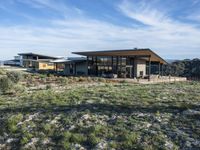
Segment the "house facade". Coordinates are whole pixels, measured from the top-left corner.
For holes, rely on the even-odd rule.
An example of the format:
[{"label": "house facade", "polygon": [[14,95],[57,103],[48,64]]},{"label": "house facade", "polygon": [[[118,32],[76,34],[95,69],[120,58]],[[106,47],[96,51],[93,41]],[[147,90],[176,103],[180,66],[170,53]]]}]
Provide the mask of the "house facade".
[{"label": "house facade", "polygon": [[143,78],[148,77],[152,74],[155,74],[162,75],[163,65],[167,63],[167,62],[151,50],[149,49],[128,49],[124,50],[113,50],[99,51],[77,52],[73,52],[73,54],[75,54],[79,55],[86,56],[87,60],[87,66],[86,75],[93,76],[108,76],[113,77],[111,76],[115,75],[120,78],[136,78],[140,77]]},{"label": "house facade", "polygon": [[107,77],[130,78],[147,78],[154,74],[158,75],[162,75],[163,69],[163,65],[167,63],[164,59],[157,55],[156,53],[149,49],[126,49],[124,50],[113,50],[95,51],[73,52],[73,54],[79,55],[83,57],[74,57],[62,58],[60,59],[56,57],[47,56],[38,54],[30,53],[20,53],[22,60],[23,67],[33,69],[37,71],[42,70],[51,70],[62,75],[71,76],[92,76]]},{"label": "house facade", "polygon": [[55,57],[49,56],[39,54],[31,53],[21,53],[17,55],[21,56],[22,67],[37,71],[42,70],[55,70],[55,68],[54,63],[50,62],[52,61],[59,58]]}]

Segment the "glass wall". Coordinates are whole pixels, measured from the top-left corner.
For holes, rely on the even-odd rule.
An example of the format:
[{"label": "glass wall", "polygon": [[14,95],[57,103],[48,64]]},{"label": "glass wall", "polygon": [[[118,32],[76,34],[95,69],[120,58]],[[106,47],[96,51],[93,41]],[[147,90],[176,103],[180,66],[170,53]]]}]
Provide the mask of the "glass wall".
[{"label": "glass wall", "polygon": [[[161,68],[159,68],[160,66],[159,67],[159,62],[151,62],[151,69],[150,67],[151,71],[151,74],[153,74],[157,75],[161,72],[159,72]],[[146,65],[146,73],[148,76],[149,72],[149,62],[147,62]]]},{"label": "glass wall", "polygon": [[128,63],[127,61],[127,57],[115,56],[89,56],[88,59],[88,71],[89,75],[97,75],[101,76],[103,74],[112,74],[110,73],[118,74],[120,76],[126,76],[126,65],[131,63]]}]

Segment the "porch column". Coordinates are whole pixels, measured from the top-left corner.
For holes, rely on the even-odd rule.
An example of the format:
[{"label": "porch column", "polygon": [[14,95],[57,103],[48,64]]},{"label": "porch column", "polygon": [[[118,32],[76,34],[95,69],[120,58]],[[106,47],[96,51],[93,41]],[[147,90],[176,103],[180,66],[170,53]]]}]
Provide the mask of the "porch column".
[{"label": "porch column", "polygon": [[118,75],[118,63],[119,59],[118,61],[119,57],[120,56],[116,56],[116,67],[117,77]]},{"label": "porch column", "polygon": [[149,79],[148,80],[150,81],[151,69],[151,54],[149,57]]},{"label": "porch column", "polygon": [[159,71],[159,75],[160,77],[160,73],[161,67],[160,69],[161,65],[159,61],[159,69],[158,67]]},{"label": "porch column", "polygon": [[86,60],[87,70],[87,75],[89,75],[89,71],[88,66],[89,62],[88,64],[88,55],[87,58],[87,62]]}]

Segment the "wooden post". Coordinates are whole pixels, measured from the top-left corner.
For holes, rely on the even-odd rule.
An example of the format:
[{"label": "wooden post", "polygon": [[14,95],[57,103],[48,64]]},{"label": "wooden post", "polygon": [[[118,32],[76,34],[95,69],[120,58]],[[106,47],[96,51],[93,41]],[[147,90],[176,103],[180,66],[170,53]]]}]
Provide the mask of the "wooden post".
[{"label": "wooden post", "polygon": [[160,69],[161,66],[159,61],[159,75],[160,77],[160,73],[161,67]]}]

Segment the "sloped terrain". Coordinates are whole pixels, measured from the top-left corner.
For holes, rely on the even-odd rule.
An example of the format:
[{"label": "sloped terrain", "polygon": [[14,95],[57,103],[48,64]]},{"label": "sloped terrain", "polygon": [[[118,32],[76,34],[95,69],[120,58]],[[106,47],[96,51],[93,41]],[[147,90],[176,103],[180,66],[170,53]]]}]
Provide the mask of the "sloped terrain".
[{"label": "sloped terrain", "polygon": [[69,82],[64,82],[64,79],[60,79],[62,84],[58,83],[51,85],[37,85],[38,88],[34,88],[35,85],[26,84],[29,80],[24,81],[21,86],[25,89],[13,94],[2,94],[0,97],[0,149],[153,149],[200,149],[200,84],[196,82],[166,84],[150,85],[142,85],[123,83],[108,83],[103,80],[98,80],[89,82],[82,78],[73,83]]}]

